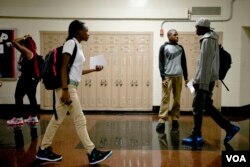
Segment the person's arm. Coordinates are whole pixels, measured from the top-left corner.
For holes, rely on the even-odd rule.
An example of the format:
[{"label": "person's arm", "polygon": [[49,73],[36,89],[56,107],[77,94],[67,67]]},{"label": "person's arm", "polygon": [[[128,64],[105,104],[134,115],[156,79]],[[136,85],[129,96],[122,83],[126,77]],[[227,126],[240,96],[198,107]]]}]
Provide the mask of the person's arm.
[{"label": "person's arm", "polygon": [[104,67],[99,65],[97,65],[95,69],[92,69],[82,70],[82,75],[89,74],[87,73],[97,72],[103,70]]},{"label": "person's arm", "polygon": [[164,56],[164,49],[165,45],[162,45],[159,50],[159,67],[160,75],[162,79],[163,82],[165,76],[164,73],[164,67],[165,63]]},{"label": "person's arm", "polygon": [[207,39],[203,39],[201,46],[201,51],[200,68],[200,82],[199,89],[207,90],[209,89],[209,85],[211,76],[212,68],[212,62],[213,56],[210,55],[214,55],[214,50],[211,49],[212,43],[211,45],[212,40],[208,38]]},{"label": "person's arm", "polygon": [[33,54],[32,51],[31,51],[27,48],[25,46],[21,45],[21,41],[22,42],[28,38],[32,36],[29,35],[24,35],[23,37],[19,37],[13,40],[12,43],[15,48],[20,52],[23,57],[29,60],[33,58]]},{"label": "person's arm", "polygon": [[181,45],[181,47],[183,51],[183,53],[181,59],[181,64],[183,72],[184,79],[185,81],[185,86],[187,84],[189,80],[188,79],[188,73],[186,59],[185,51],[183,47]]},{"label": "person's arm", "polygon": [[71,102],[70,96],[68,90],[68,77],[67,66],[69,62],[70,58],[70,54],[68,53],[63,53],[62,65],[61,70],[61,76],[62,90],[61,101],[66,104],[69,105]]}]

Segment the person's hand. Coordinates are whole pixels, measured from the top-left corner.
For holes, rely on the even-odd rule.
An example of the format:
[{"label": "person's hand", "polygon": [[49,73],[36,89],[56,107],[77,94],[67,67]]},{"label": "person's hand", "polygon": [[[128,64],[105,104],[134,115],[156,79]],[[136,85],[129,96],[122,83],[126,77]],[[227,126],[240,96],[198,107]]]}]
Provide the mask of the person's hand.
[{"label": "person's hand", "polygon": [[30,34],[26,34],[25,36],[24,34],[24,40],[28,38],[28,37],[32,37],[31,36]]},{"label": "person's hand", "polygon": [[186,88],[189,81],[188,79],[186,80],[185,81],[185,86]]},{"label": "person's hand", "polygon": [[61,100],[64,104],[69,105],[72,103],[72,99],[71,101],[70,96],[68,90],[62,90],[62,93]]},{"label": "person's hand", "polygon": [[104,67],[101,65],[97,65],[95,69],[96,71],[100,71],[103,70]]},{"label": "person's hand", "polygon": [[0,88],[2,85],[2,81],[0,81]]},{"label": "person's hand", "polygon": [[168,81],[167,80],[163,80],[162,83],[163,86],[167,86],[168,85]]}]

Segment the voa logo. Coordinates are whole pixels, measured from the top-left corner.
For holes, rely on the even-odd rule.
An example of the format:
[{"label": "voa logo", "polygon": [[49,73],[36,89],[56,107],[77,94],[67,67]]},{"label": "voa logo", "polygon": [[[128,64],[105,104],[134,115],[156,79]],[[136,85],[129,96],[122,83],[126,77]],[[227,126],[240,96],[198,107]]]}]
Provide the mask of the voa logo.
[{"label": "voa logo", "polygon": [[235,163],[240,162],[247,162],[245,156],[243,155],[226,155],[227,162],[237,162]]}]

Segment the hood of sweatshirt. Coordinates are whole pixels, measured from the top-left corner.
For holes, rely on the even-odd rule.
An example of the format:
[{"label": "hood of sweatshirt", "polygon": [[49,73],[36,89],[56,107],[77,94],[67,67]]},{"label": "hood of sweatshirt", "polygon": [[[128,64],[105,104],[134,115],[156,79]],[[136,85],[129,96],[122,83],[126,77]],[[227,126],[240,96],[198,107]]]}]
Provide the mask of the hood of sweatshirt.
[{"label": "hood of sweatshirt", "polygon": [[219,38],[217,34],[217,33],[214,32],[214,31],[210,31],[206,33],[201,37],[200,41],[201,40],[205,38],[211,38],[217,40]]}]

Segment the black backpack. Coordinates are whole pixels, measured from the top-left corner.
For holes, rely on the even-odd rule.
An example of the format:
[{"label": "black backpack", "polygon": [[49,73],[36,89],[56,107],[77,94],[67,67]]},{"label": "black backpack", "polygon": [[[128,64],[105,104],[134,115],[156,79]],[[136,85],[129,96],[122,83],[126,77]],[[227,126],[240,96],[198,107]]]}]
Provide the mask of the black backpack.
[{"label": "black backpack", "polygon": [[223,81],[229,69],[231,68],[232,60],[230,53],[229,53],[225,50],[224,49],[221,44],[220,46],[219,44],[219,50],[220,62],[219,75],[219,79],[223,84],[228,91],[229,91],[228,87],[226,85]]},{"label": "black backpack", "polygon": [[[62,57],[62,52],[63,46],[62,46],[55,48],[46,55],[42,65],[41,76],[42,81],[44,85],[47,90],[53,90],[61,87],[61,75]],[[77,46],[75,45],[72,56],[71,55],[70,61],[68,65],[68,74],[73,63],[76,56]]]},{"label": "black backpack", "polygon": [[[46,55],[44,60],[42,64],[41,75],[41,79],[44,84],[45,88],[48,90],[53,90],[53,111],[56,119],[58,118],[56,113],[55,100],[55,89],[59,88],[62,86],[61,81],[61,71],[63,54],[62,53],[63,46],[62,46],[55,48]],[[74,62],[76,55],[77,49],[77,45],[75,42],[75,46],[71,57],[69,63],[67,67],[68,73],[69,74],[71,68]],[[69,83],[69,78],[68,81]]]}]

